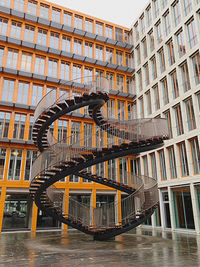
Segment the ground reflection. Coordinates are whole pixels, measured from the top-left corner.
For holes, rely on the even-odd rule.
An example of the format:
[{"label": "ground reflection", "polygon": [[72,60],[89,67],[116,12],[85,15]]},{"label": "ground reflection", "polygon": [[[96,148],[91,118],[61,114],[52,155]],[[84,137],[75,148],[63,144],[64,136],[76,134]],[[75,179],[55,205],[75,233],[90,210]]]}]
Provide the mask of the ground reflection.
[{"label": "ground reflection", "polygon": [[55,231],[51,232],[25,233],[2,233],[0,236],[0,251],[1,255],[0,262],[0,266],[87,266],[108,266],[112,265],[119,266],[144,266],[148,264],[148,267],[153,266],[200,266],[200,261],[199,257],[200,253],[200,237],[194,235],[156,231],[144,230],[138,229],[117,237],[113,240],[110,240],[105,242],[93,241],[91,237],[73,230],[68,232],[63,232]]}]

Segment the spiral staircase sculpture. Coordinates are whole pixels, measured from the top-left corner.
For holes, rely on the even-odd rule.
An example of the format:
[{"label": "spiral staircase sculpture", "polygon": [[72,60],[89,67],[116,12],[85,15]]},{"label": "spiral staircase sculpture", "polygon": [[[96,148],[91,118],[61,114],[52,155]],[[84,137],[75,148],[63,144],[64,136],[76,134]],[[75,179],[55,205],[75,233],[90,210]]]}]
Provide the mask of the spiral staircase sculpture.
[{"label": "spiral staircase sculpture", "polygon": [[[43,97],[37,106],[35,111],[32,137],[35,144],[41,153],[33,164],[31,175],[32,179],[30,186],[30,194],[39,209],[61,222],[79,230],[87,234],[93,235],[95,240],[105,240],[130,230],[142,223],[151,216],[157,206],[158,202],[157,182],[153,178],[142,176],[137,176],[132,173],[124,173],[120,181],[118,177],[103,177],[87,169],[94,165],[124,156],[133,155],[161,147],[165,139],[168,139],[168,129],[167,122],[163,119],[141,119],[129,121],[120,121],[107,118],[103,115],[104,111],[104,104],[109,101],[109,84],[107,80],[97,77],[95,81],[88,82],[87,84],[82,84],[75,81],[68,85],[73,90],[79,91],[79,95],[75,96],[64,93],[58,100],[53,99],[52,92]],[[75,175],[94,182],[102,184],[125,193],[126,197],[119,201],[107,204],[101,207],[94,208],[80,203],[69,197],[69,209],[62,210],[62,205],[55,196],[54,191],[54,183],[70,175]],[[75,140],[75,135],[59,142],[54,138],[50,131],[50,126],[54,121],[63,116],[83,107],[88,107],[88,111],[89,115],[99,127],[99,132],[107,132],[107,139],[102,142],[95,142],[96,134],[80,139]],[[76,142],[71,143],[72,139]]]}]

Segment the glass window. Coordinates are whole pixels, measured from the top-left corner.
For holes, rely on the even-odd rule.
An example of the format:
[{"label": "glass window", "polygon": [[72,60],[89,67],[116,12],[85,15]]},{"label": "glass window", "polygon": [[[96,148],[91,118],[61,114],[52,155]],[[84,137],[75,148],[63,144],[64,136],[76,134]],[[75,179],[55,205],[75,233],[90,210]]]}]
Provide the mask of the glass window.
[{"label": "glass window", "polygon": [[158,0],[153,0],[154,10],[154,16],[156,19],[159,15],[159,5]]},{"label": "glass window", "polygon": [[106,48],[106,61],[112,64],[113,62],[113,49],[109,48]]},{"label": "glass window", "polygon": [[93,126],[92,124],[84,123],[84,146],[87,147],[92,147],[92,127],[93,129],[92,125]]},{"label": "glass window", "polygon": [[125,118],[125,111],[124,106],[125,108],[125,102],[123,101],[119,101],[118,99],[117,103],[118,109],[118,120],[124,120]]},{"label": "glass window", "polygon": [[111,73],[107,72],[106,75],[106,77],[108,81],[108,86],[109,90],[114,90],[114,77],[113,73]]},{"label": "glass window", "polygon": [[131,54],[126,53],[125,56],[125,62],[127,67],[132,67],[134,65],[133,60],[133,56],[132,58]]},{"label": "glass window", "polygon": [[29,117],[29,133],[28,140],[32,140],[32,135],[33,125],[34,117],[35,116],[31,115]]},{"label": "glass window", "polygon": [[25,165],[24,176],[24,180],[27,181],[31,180],[31,175],[32,167],[33,163],[37,157],[38,152],[34,150],[26,150],[26,160]]},{"label": "glass window", "polygon": [[0,18],[0,34],[2,35],[6,35],[7,31],[8,20],[3,18]]},{"label": "glass window", "polygon": [[154,98],[154,108],[156,112],[159,108],[160,110],[160,103],[159,94],[158,85],[157,85],[153,88]]},{"label": "glass window", "polygon": [[148,86],[150,81],[149,80],[149,70],[148,63],[146,63],[144,67],[145,79],[145,85]]},{"label": "glass window", "polygon": [[169,10],[164,16],[165,31],[165,35],[168,36],[171,31],[171,20],[169,12]]},{"label": "glass window", "polygon": [[198,85],[200,82],[200,56],[199,52],[192,57],[193,68],[195,80],[196,85]]},{"label": "glass window", "polygon": [[76,122],[72,121],[71,124],[71,144],[76,144],[74,143],[79,144],[80,142],[80,127],[81,123],[80,122]]},{"label": "glass window", "polygon": [[45,57],[38,55],[36,55],[35,58],[35,68],[34,72],[37,74],[44,75],[45,65]]},{"label": "glass window", "polygon": [[143,42],[143,57],[146,58],[147,56],[147,44],[146,39],[147,38],[143,39],[142,44]]},{"label": "glass window", "polygon": [[99,45],[96,45],[96,50],[95,51],[96,55],[96,59],[104,61],[103,60],[103,47]]},{"label": "glass window", "polygon": [[164,51],[162,47],[158,52],[159,56],[160,68],[161,73],[165,71],[166,67],[165,64],[165,60]]},{"label": "glass window", "polygon": [[15,84],[14,80],[12,80],[4,79],[3,84],[3,91],[1,99],[1,101],[11,102],[13,101],[14,85]]},{"label": "glass window", "polygon": [[115,40],[122,42],[123,42],[123,33],[122,29],[116,27],[115,30]]},{"label": "glass window", "polygon": [[62,50],[68,52],[72,51],[71,50],[71,37],[65,36],[63,34],[62,39]]},{"label": "glass window", "polygon": [[114,105],[115,101],[113,99],[109,99],[109,101],[107,103],[107,117],[109,118],[113,118],[114,119],[115,118]]},{"label": "glass window", "polygon": [[22,52],[21,67],[21,69],[22,71],[31,72],[32,56],[32,54],[24,52]]},{"label": "glass window", "polygon": [[13,135],[13,139],[18,139],[19,141],[19,139],[23,140],[24,138],[25,127],[26,115],[19,114],[15,114],[15,119],[14,128]]},{"label": "glass window", "polygon": [[0,0],[0,4],[3,6],[8,7],[10,7],[11,0]]},{"label": "glass window", "polygon": [[69,128],[68,124],[68,121],[66,120],[58,120],[58,138],[57,138],[59,142],[63,140],[66,140],[67,142],[67,138],[68,126]]},{"label": "glass window", "polygon": [[120,75],[117,75],[117,90],[121,92],[125,91],[124,90],[124,76]]},{"label": "glass window", "polygon": [[172,127],[171,122],[171,118],[170,111],[169,110],[165,112],[164,115],[167,120],[169,132],[169,137],[172,138],[173,136]]},{"label": "glass window", "polygon": [[178,49],[179,57],[183,57],[181,56],[185,55],[186,51],[185,43],[182,29],[177,35],[177,39]]},{"label": "glass window", "polygon": [[156,162],[155,153],[151,153],[150,156],[151,162],[152,176],[153,178],[157,180],[157,171]]},{"label": "glass window", "polygon": [[162,40],[162,34],[161,23],[159,20],[159,22],[156,26],[157,40],[157,42],[158,44],[162,42],[163,38]]},{"label": "glass window", "polygon": [[147,156],[143,156],[142,158],[143,160],[144,172],[144,176],[148,177],[149,175],[148,167]]},{"label": "glass window", "polygon": [[81,77],[81,66],[77,65],[74,65],[73,63],[73,79],[80,79]]},{"label": "glass window", "polygon": [[168,152],[170,167],[170,172],[171,178],[175,178],[177,177],[176,162],[175,157],[174,148],[173,146],[169,148],[168,147]]},{"label": "glass window", "polygon": [[199,174],[200,172],[200,151],[199,146],[198,137],[194,137],[196,138],[190,140],[190,143],[192,155],[193,166],[194,174]]},{"label": "glass window", "polygon": [[133,103],[129,103],[128,101],[128,120],[133,120],[134,118],[134,104]]},{"label": "glass window", "polygon": [[92,68],[85,67],[85,83],[87,84],[91,82],[93,77],[93,72]]},{"label": "glass window", "polygon": [[175,63],[175,59],[174,48],[172,40],[170,40],[167,44],[168,53],[169,59],[169,65],[173,65]]},{"label": "glass window", "polygon": [[71,26],[72,22],[72,14],[68,12],[64,12],[64,16],[63,21],[64,19],[63,23],[66,25]]},{"label": "glass window", "polygon": [[52,77],[57,78],[57,68],[58,70],[57,66],[58,64],[57,60],[53,59],[49,59],[48,62],[48,76]]},{"label": "glass window", "polygon": [[103,80],[104,76],[103,75],[103,71],[99,70],[96,70],[96,74],[95,72],[97,86],[101,88],[103,85]]},{"label": "glass window", "polygon": [[192,9],[192,4],[191,0],[183,0],[184,5],[185,15],[188,15]]},{"label": "glass window", "polygon": [[158,154],[159,154],[160,168],[161,180],[167,180],[166,167],[164,152],[164,150],[160,150]]},{"label": "glass window", "polygon": [[177,0],[174,6],[173,5],[173,10],[174,16],[175,26],[176,26],[180,23],[181,19],[181,15],[180,2],[178,1]]},{"label": "glass window", "polygon": [[178,106],[174,107],[175,120],[176,124],[177,134],[178,136],[184,134],[183,123],[182,118],[182,114],[180,105],[176,105]]},{"label": "glass window", "polygon": [[88,42],[85,42],[85,56],[92,58],[93,56],[93,44]]},{"label": "glass window", "polygon": [[139,44],[136,48],[136,53],[137,65],[140,65],[141,63],[141,56],[140,51],[140,47]]},{"label": "glass window", "polygon": [[168,87],[167,80],[167,79],[165,78],[160,82],[162,82],[162,86],[163,98],[163,104],[165,105],[169,103]]},{"label": "glass window", "polygon": [[41,3],[40,4],[40,17],[44,18],[48,20],[49,12],[49,6],[45,5]]},{"label": "glass window", "polygon": [[151,57],[151,62],[152,70],[151,68],[152,72],[152,78],[153,80],[157,78],[157,67],[155,55],[152,59]]},{"label": "glass window", "polygon": [[189,175],[189,171],[188,164],[187,155],[186,151],[185,142],[178,144],[179,152],[180,156],[180,160],[181,168],[182,176],[187,176]]},{"label": "glass window", "polygon": [[14,3],[14,8],[15,10],[23,12],[24,6],[24,0],[15,0]]},{"label": "glass window", "polygon": [[59,23],[60,23],[61,11],[61,10],[54,8],[52,8],[52,21]]},{"label": "glass window", "polygon": [[143,89],[142,77],[142,73],[140,69],[137,73],[138,82],[139,86],[139,90],[142,91]]},{"label": "glass window", "polygon": [[96,26],[95,24],[96,28],[95,31],[97,32],[95,33],[102,36],[103,34],[103,24],[101,23],[96,22]]},{"label": "glass window", "polygon": [[149,89],[146,93],[146,97],[147,109],[147,113],[148,115],[152,113],[151,106],[151,96],[150,91]]},{"label": "glass window", "polygon": [[106,25],[105,30],[105,37],[112,39],[113,39],[113,28],[110,26]]},{"label": "glass window", "polygon": [[132,77],[127,77],[126,80],[127,93],[133,94],[133,82]]},{"label": "glass window", "polygon": [[3,179],[4,177],[5,160],[6,158],[7,148],[0,148],[0,179]]},{"label": "glass window", "polygon": [[60,78],[65,80],[69,80],[69,69],[70,63],[62,61],[61,62],[61,77]]},{"label": "glass window", "polygon": [[31,1],[29,0],[27,6],[27,13],[31,14],[32,15],[36,16],[37,4],[37,2],[33,1]]},{"label": "glass window", "polygon": [[83,18],[79,16],[75,16],[74,19],[74,27],[78,29],[81,29],[82,31],[83,23]]},{"label": "glass window", "polygon": [[140,97],[139,100],[139,104],[140,110],[139,111],[140,113],[138,118],[144,118],[144,106],[143,97]]},{"label": "glass window", "polygon": [[152,15],[151,11],[151,7],[150,4],[146,10],[146,13],[147,25],[150,26],[152,22]]},{"label": "glass window", "polygon": [[9,163],[8,180],[19,180],[20,178],[21,171],[22,155],[22,149],[11,149]]},{"label": "glass window", "polygon": [[12,21],[10,33],[10,37],[20,39],[21,31],[21,23],[13,21]]},{"label": "glass window", "polygon": [[187,24],[188,34],[190,46],[190,48],[193,48],[197,43],[197,36],[195,26],[194,20],[191,20],[193,21],[189,21],[191,22]]},{"label": "glass window", "polygon": [[8,138],[9,125],[10,121],[11,114],[7,112],[0,111],[0,138]]},{"label": "glass window", "polygon": [[42,97],[43,86],[41,85],[33,84],[32,99],[31,105],[34,106],[36,106],[41,99]]},{"label": "glass window", "polygon": [[141,30],[142,36],[145,32],[145,27],[144,14],[143,14],[140,19]]},{"label": "glass window", "polygon": [[150,48],[151,52],[154,50],[155,46],[154,37],[153,30],[149,32],[149,38]]},{"label": "glass window", "polygon": [[51,31],[50,38],[50,47],[55,49],[59,49],[59,34],[52,32]]},{"label": "glass window", "polygon": [[18,103],[27,105],[28,97],[29,88],[29,84],[24,82],[19,81],[18,86],[17,102]]},{"label": "glass window", "polygon": [[34,27],[29,25],[25,25],[24,42],[25,41],[27,41],[33,43],[34,41],[34,33],[35,29]]},{"label": "glass window", "polygon": [[0,65],[1,67],[3,62],[3,58],[4,48],[3,47],[0,47]]},{"label": "glass window", "polygon": [[38,44],[40,44],[41,45],[46,46],[47,40],[47,31],[42,29],[38,29],[38,42],[37,40]]},{"label": "glass window", "polygon": [[9,68],[17,69],[18,56],[18,52],[17,50],[9,49],[8,50],[7,59],[6,66]]},{"label": "glass window", "polygon": [[123,65],[123,52],[119,51],[116,51],[116,64],[119,65]]},{"label": "glass window", "polygon": [[173,97],[174,99],[178,97],[179,95],[179,89],[177,77],[176,71],[173,71],[170,75],[171,81],[172,91]]},{"label": "glass window", "polygon": [[186,61],[181,67],[181,72],[182,76],[183,86],[184,92],[185,92],[191,89],[189,75],[188,66]]},{"label": "glass window", "polygon": [[89,19],[86,19],[85,22],[85,31],[90,32],[92,33],[93,31],[93,21]]},{"label": "glass window", "polygon": [[74,53],[77,54],[82,55],[82,41],[78,39],[74,39]]},{"label": "glass window", "polygon": [[185,100],[185,104],[187,119],[188,130],[190,131],[196,128],[196,124],[194,110],[192,99],[193,98],[188,98],[190,99]]}]

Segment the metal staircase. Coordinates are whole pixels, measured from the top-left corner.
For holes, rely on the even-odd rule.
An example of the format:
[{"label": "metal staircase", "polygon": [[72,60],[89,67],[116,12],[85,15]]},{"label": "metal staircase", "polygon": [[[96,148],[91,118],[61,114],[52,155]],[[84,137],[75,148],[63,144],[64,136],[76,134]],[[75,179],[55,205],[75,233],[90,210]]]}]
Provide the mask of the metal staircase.
[{"label": "metal staircase", "polygon": [[[95,240],[104,240],[120,234],[129,230],[144,222],[154,211],[157,206],[158,200],[157,183],[153,178],[142,176],[137,176],[132,173],[124,173],[124,178],[120,181],[119,177],[103,177],[87,170],[90,167],[117,158],[136,154],[161,147],[165,139],[168,139],[168,128],[166,120],[162,119],[141,119],[129,121],[119,121],[107,118],[104,114],[104,104],[109,101],[109,94],[108,81],[105,79],[97,79],[87,84],[78,83],[76,80],[69,87],[72,91],[76,90],[79,94],[78,96],[70,95],[65,93],[55,101],[52,92],[43,97],[37,106],[35,111],[32,138],[41,153],[35,161],[33,165],[31,174],[32,180],[30,184],[30,194],[38,207],[49,215],[63,223],[73,227],[87,234],[93,235]],[[62,201],[55,198],[55,190],[54,183],[72,174],[126,193],[126,197],[119,201],[107,204],[101,207],[94,208],[80,203],[69,197],[69,206],[67,213],[62,207]],[[88,114],[94,121],[99,128],[99,132],[106,132],[107,138],[99,143],[96,134],[82,138],[79,137],[73,144],[71,141],[75,137],[69,137],[59,142],[53,137],[50,131],[50,127],[52,123],[63,116],[84,107],[88,107]]]}]

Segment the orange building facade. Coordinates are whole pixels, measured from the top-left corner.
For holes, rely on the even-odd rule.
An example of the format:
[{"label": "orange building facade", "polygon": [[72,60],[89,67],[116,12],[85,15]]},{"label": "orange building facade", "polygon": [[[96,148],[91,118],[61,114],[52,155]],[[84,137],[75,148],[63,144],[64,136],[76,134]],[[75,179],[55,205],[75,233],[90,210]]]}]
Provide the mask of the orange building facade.
[{"label": "orange building facade", "polygon": [[[133,47],[131,43],[132,33],[129,29],[43,1],[13,0],[0,0],[0,109],[0,231],[24,229],[34,231],[40,229],[62,228],[62,226],[41,212],[33,203],[29,196],[29,187],[32,164],[38,153],[31,139],[32,126],[35,107],[42,97],[51,91],[52,99],[58,98],[63,92],[67,92],[71,95],[79,95],[80,91],[69,89],[73,79],[81,85],[97,76],[100,78],[105,77],[109,80],[110,99],[107,105],[107,116],[121,120],[127,120],[136,118],[136,108],[134,82],[132,75],[134,70],[132,65]],[[94,207],[102,205],[103,203],[121,199],[121,193],[98,184],[73,176],[57,183],[56,186],[63,195],[63,205],[68,206],[69,195],[82,203],[89,204]],[[87,110],[82,108],[79,112],[74,112],[55,122],[51,130],[55,138],[59,140],[72,136],[76,138],[81,138],[86,135],[95,134],[96,126],[87,114]],[[114,173],[119,181],[124,171],[137,172],[138,165],[136,159],[130,157],[113,160],[94,167],[94,172],[100,172],[106,177]],[[96,140],[101,143],[107,138],[106,133],[103,137],[97,135]]]}]

